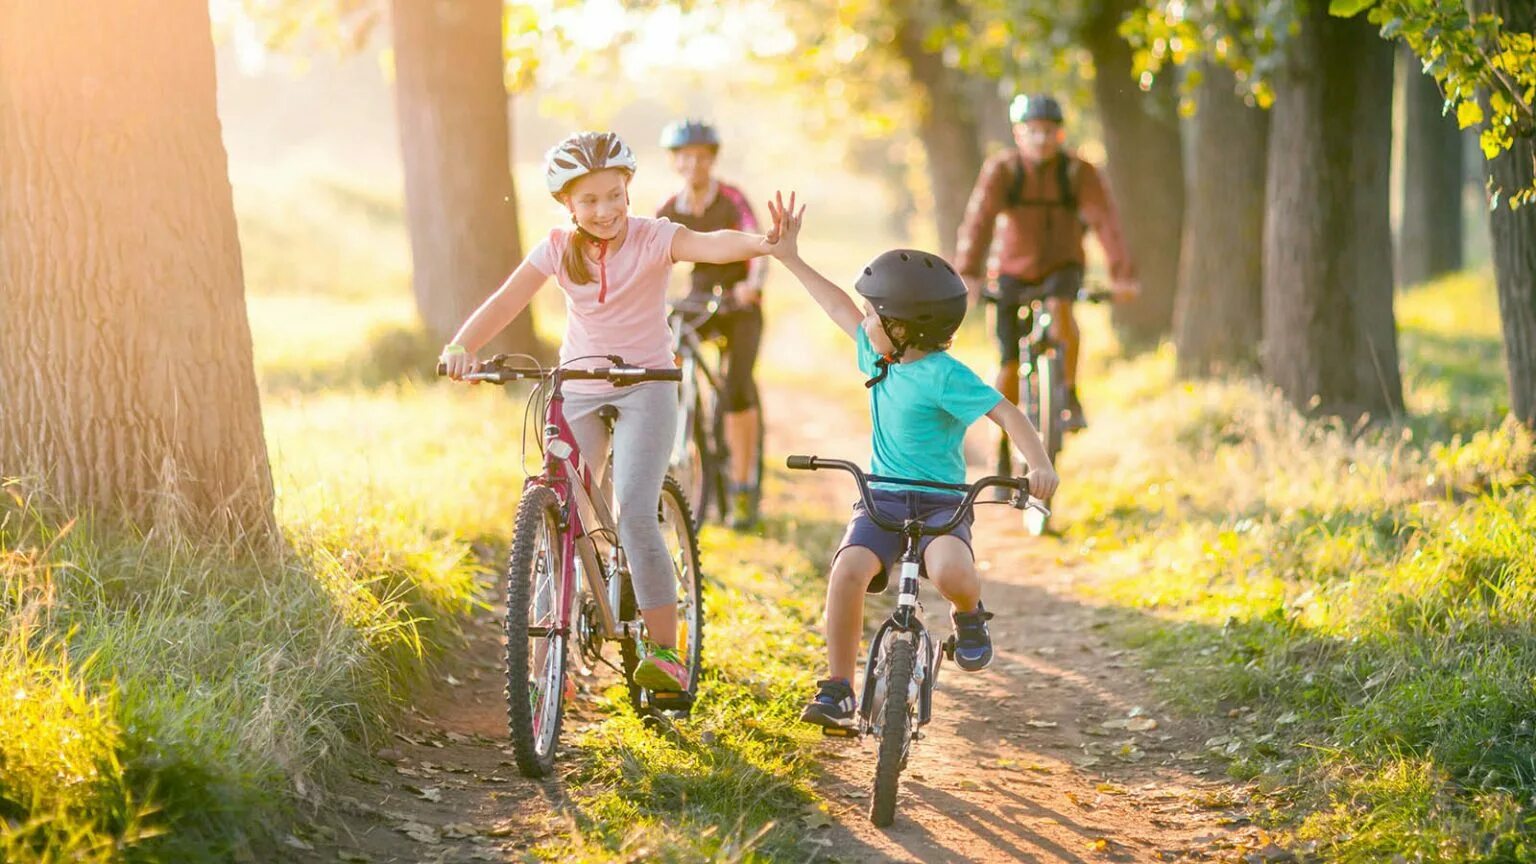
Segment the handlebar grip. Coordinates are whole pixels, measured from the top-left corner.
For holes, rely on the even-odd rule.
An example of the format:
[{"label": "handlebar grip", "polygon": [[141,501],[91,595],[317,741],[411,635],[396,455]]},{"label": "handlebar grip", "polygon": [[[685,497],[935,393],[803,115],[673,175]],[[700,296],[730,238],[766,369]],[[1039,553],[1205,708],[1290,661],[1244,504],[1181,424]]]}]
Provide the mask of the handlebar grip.
[{"label": "handlebar grip", "polygon": [[790,455],[786,461],[787,467],[792,470],[816,470],[815,464],[816,460],[814,456],[798,455]]},{"label": "handlebar grip", "polygon": [[681,368],[669,370],[664,370],[656,374],[657,380],[674,381],[682,382],[683,376],[683,372]]}]

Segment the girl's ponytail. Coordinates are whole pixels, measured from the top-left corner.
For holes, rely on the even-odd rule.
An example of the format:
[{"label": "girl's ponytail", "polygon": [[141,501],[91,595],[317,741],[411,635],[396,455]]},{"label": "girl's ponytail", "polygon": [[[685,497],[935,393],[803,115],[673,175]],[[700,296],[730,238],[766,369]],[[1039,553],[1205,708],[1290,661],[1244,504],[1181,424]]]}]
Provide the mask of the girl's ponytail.
[{"label": "girl's ponytail", "polygon": [[578,229],[572,233],[562,256],[561,269],[569,283],[575,285],[583,285],[592,282],[592,276],[586,254],[586,246],[589,242],[584,232]]}]

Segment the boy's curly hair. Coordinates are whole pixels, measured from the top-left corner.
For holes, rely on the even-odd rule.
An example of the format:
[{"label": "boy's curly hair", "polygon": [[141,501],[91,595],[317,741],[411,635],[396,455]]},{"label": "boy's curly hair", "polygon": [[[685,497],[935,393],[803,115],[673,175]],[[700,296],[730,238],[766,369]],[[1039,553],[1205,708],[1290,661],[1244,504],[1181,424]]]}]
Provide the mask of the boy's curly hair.
[{"label": "boy's curly hair", "polygon": [[944,333],[927,333],[920,324],[906,320],[887,316],[879,316],[888,336],[899,346],[927,352],[946,350],[951,347],[955,330],[951,329]]}]

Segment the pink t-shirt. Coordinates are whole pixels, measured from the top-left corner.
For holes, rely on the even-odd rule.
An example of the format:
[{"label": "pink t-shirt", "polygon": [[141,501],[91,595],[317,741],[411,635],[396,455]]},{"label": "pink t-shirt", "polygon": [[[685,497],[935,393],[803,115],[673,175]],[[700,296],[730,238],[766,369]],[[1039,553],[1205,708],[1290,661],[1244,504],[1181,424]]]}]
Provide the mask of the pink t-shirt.
[{"label": "pink t-shirt", "polygon": [[[562,364],[587,355],[618,355],[628,363],[651,368],[669,368],[674,362],[665,299],[672,260],[670,243],[680,226],[665,219],[629,216],[624,244],[606,257],[607,294],[599,304],[600,285],[597,266],[588,258],[593,280],[585,284],[572,284],[559,264],[575,229],[555,228],[529,252],[528,261],[543,274],[555,276],[566,297],[567,328],[560,354]],[[573,392],[606,392],[613,386],[604,381],[572,381],[565,386]],[[608,365],[602,359],[576,362],[578,369]]]}]

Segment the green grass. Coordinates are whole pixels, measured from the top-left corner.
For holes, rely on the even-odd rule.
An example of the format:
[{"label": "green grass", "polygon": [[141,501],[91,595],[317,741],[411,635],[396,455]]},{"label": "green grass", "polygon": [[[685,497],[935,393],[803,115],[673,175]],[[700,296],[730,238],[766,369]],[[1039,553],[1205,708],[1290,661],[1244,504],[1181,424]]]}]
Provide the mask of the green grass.
[{"label": "green grass", "polygon": [[705,645],[707,668],[692,718],[666,730],[646,727],[625,705],[622,687],[610,689],[606,708],[610,716],[576,740],[576,771],[568,778],[578,814],[573,832],[538,849],[541,859],[557,861],[668,860],[791,860],[808,856],[799,819],[820,806],[811,783],[821,735],[797,720],[823,659],[819,635],[821,564],[835,545],[841,522],[824,519],[774,522],[767,538],[750,538],[707,529],[703,551],[707,577]]},{"label": "green grass", "polygon": [[1338,861],[1536,861],[1536,603],[1536,489],[1530,484],[1536,444],[1528,430],[1498,420],[1507,401],[1487,275],[1456,277],[1410,292],[1400,302],[1407,400],[1416,415],[1401,426],[1358,430],[1308,422],[1253,382],[1175,384],[1167,354],[1119,365],[1087,393],[1096,427],[1072,442],[1059,467],[1065,480],[1061,508],[1073,540],[1113,575],[1100,589],[1106,599],[1144,613],[1134,639],[1149,646],[1160,677],[1191,713],[1234,721],[1213,726],[1209,748],[1227,759],[1232,776],[1255,780],[1262,817],[1299,847]]}]

